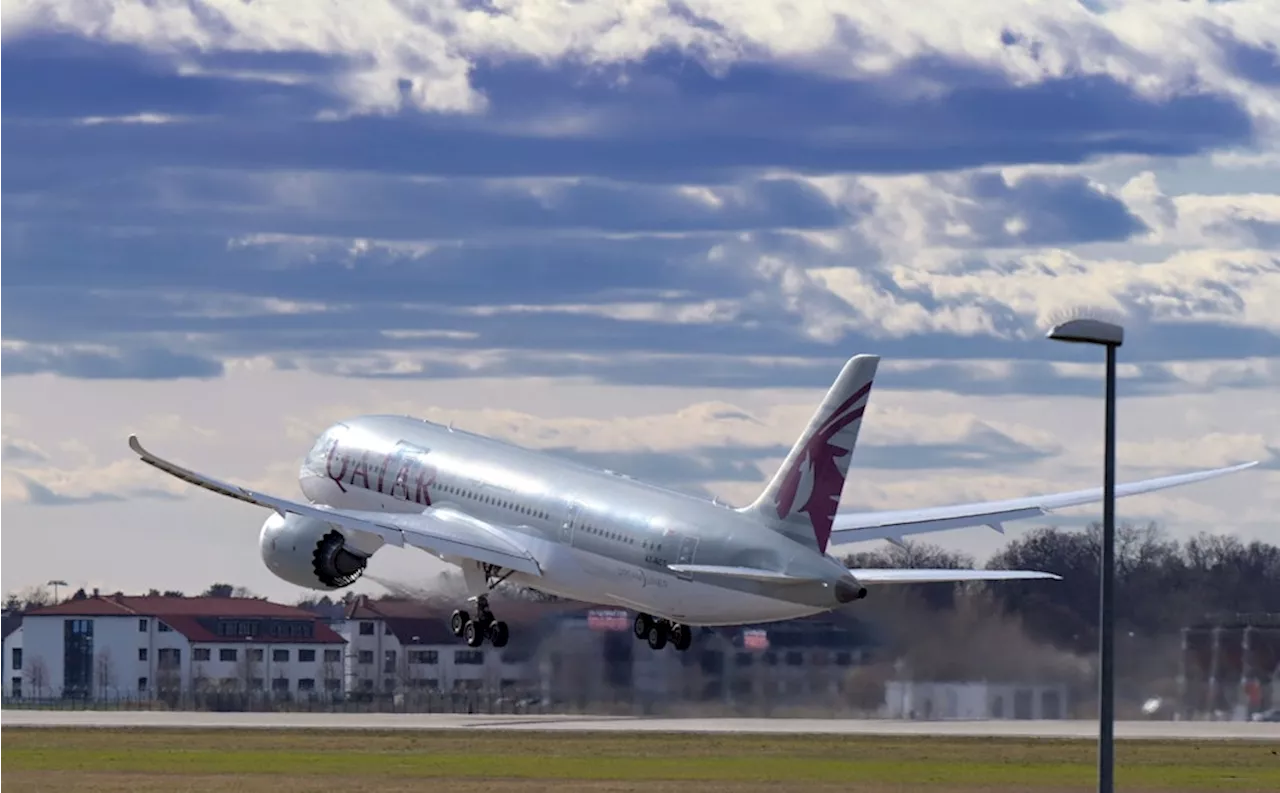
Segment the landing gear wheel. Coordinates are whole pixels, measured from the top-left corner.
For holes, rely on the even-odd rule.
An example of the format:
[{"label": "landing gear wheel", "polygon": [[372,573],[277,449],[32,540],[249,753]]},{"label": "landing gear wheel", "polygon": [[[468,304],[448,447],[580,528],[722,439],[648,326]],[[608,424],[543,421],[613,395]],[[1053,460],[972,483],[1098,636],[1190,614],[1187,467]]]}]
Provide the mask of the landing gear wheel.
[{"label": "landing gear wheel", "polygon": [[495,621],[489,625],[488,633],[488,637],[493,647],[498,648],[504,647],[508,643],[509,634],[507,624],[502,621]]},{"label": "landing gear wheel", "polygon": [[633,627],[635,638],[640,639],[645,639],[648,635],[654,621],[646,614],[637,614],[633,623]]},{"label": "landing gear wheel", "polygon": [[451,616],[450,627],[452,632],[455,637],[462,637],[467,623],[470,621],[470,615],[464,610],[455,610]]},{"label": "landing gear wheel", "polygon": [[648,646],[655,651],[660,650],[667,644],[667,635],[666,626],[660,623],[655,623],[650,628],[647,635]]},{"label": "landing gear wheel", "polygon": [[691,645],[692,639],[692,632],[689,626],[681,624],[676,624],[671,629],[671,639],[673,647],[677,650],[681,652],[688,650]]},{"label": "landing gear wheel", "polygon": [[466,644],[470,647],[478,647],[483,643],[485,636],[484,626],[474,620],[468,620],[465,625],[463,632],[463,637]]}]

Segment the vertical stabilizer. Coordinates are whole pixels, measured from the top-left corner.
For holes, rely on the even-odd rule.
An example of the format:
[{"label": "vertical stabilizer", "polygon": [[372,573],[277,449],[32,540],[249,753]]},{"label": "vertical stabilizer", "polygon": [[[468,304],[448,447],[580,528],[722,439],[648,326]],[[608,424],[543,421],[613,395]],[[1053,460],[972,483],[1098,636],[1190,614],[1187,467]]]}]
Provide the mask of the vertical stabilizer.
[{"label": "vertical stabilizer", "polygon": [[879,355],[856,355],[846,363],[804,432],[766,488],[752,505],[743,508],[743,512],[754,515],[771,528],[825,553],[864,414],[879,361]]}]

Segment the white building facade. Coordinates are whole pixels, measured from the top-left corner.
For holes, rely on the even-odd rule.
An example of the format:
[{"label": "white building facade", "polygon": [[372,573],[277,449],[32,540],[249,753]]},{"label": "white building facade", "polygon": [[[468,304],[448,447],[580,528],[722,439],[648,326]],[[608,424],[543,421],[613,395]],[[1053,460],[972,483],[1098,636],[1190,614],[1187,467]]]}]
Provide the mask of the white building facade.
[{"label": "white building facade", "polygon": [[[311,612],[260,600],[240,598],[190,598],[110,596],[69,601],[27,613],[20,628],[21,670],[8,671],[15,657],[6,641],[5,695],[26,697],[147,698],[152,696],[219,691],[236,692],[269,691],[277,695],[342,694],[343,639]],[[20,690],[12,688],[21,676]]]},{"label": "white building facade", "polygon": [[22,627],[18,627],[5,635],[3,641],[3,696],[7,698],[21,698],[26,687],[24,683],[26,673],[24,660],[23,635]]},{"label": "white building facade", "polygon": [[523,651],[521,642],[499,649],[486,644],[478,648],[467,647],[448,630],[447,619],[435,614],[425,615],[420,603],[365,602],[349,607],[346,620],[336,628],[345,641],[344,677],[347,690],[354,694],[448,693],[485,690],[492,692],[531,684],[538,674],[537,667]]},{"label": "white building facade", "polygon": [[953,682],[889,681],[885,687],[885,714],[888,718],[930,720],[1063,719],[1068,715],[1068,687],[1064,684],[1045,683]]}]

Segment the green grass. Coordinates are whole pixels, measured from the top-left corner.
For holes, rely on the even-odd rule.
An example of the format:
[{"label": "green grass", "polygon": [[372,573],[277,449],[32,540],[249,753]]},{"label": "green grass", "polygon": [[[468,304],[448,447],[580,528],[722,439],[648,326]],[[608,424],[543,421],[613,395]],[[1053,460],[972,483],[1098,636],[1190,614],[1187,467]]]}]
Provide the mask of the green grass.
[{"label": "green grass", "polygon": [[[756,788],[777,791],[792,789],[998,791],[1089,789],[1095,775],[1095,749],[1091,741],[969,738],[896,738],[849,736],[768,736],[441,731],[422,732],[3,728],[4,775],[14,790],[145,790],[224,790],[246,793],[349,788],[388,790],[421,789],[422,780],[467,782],[455,789],[552,790],[627,790],[614,784],[644,782],[645,790],[686,789],[697,781],[696,793]],[[1280,791],[1280,743],[1128,741],[1117,747],[1117,783],[1120,788],[1168,791]]]}]

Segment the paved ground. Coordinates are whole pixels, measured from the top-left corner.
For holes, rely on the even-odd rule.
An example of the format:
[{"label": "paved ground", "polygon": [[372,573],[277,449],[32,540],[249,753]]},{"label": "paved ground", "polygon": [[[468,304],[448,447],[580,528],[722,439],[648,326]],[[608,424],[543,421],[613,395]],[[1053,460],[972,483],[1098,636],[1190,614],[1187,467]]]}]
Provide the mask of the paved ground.
[{"label": "paved ground", "polygon": [[[881,720],[726,718],[703,719],[564,716],[523,716],[440,714],[260,713],[5,710],[0,716],[2,726],[227,728],[384,730],[389,729],[491,729],[510,730],[782,733],[1004,737],[1091,738],[1097,735],[1095,721],[903,721]],[[1280,723],[1139,721],[1117,723],[1116,737],[1142,739],[1247,739],[1280,741]]]}]

